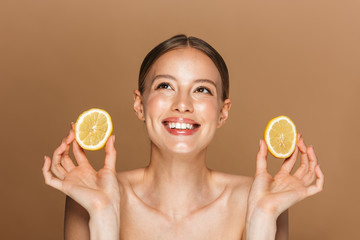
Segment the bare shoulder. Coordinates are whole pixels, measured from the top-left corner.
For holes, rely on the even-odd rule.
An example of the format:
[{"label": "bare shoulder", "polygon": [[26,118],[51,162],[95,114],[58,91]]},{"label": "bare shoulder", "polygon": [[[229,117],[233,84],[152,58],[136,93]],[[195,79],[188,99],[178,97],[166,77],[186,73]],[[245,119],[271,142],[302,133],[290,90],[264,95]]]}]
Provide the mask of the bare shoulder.
[{"label": "bare shoulder", "polygon": [[220,182],[227,185],[228,187],[234,191],[236,191],[249,190],[249,189],[251,186],[254,178],[253,177],[237,175],[220,172],[216,171],[212,171],[212,175],[217,182]]},{"label": "bare shoulder", "polygon": [[215,181],[222,185],[226,186],[226,192],[228,193],[229,199],[230,201],[234,201],[238,203],[240,201],[247,201],[248,195],[253,182],[253,177],[244,176],[231,174],[220,172],[214,171],[213,174]]},{"label": "bare shoulder", "polygon": [[141,181],[144,175],[144,168],[138,168],[140,169],[136,169],[128,171],[118,172],[117,175],[118,180],[121,187],[125,187],[125,188],[130,186],[137,182]]}]

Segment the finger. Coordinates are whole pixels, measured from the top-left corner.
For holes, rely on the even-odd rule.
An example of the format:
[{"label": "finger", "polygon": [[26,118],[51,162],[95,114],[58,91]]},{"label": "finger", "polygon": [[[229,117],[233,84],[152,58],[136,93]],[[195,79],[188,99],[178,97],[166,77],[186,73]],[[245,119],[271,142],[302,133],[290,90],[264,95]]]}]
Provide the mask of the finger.
[{"label": "finger", "polygon": [[283,171],[289,173],[291,172],[296,162],[298,155],[298,149],[296,148],[294,152],[289,158],[285,159],[285,160],[282,165],[280,169],[280,171]]},{"label": "finger", "polygon": [[313,146],[309,146],[307,149],[308,156],[309,160],[309,171],[314,171],[316,166],[318,165],[318,161],[314,150]]},{"label": "finger", "polygon": [[69,136],[65,139],[66,147],[64,152],[61,158],[60,162],[64,169],[68,172],[72,170],[75,166],[69,155],[70,149],[70,145],[72,141],[74,141],[75,136],[73,128],[72,130],[71,128]]},{"label": "finger", "polygon": [[60,179],[64,179],[65,175],[66,175],[66,171],[61,164],[61,159],[66,151],[67,145],[71,142],[71,138],[73,137],[70,129],[68,136],[63,139],[62,142],[58,148],[54,151],[51,163],[51,171]]},{"label": "finger", "polygon": [[309,166],[308,171],[305,176],[304,175],[303,181],[305,185],[309,185],[315,180],[316,176],[316,174],[315,169],[318,164],[317,158],[315,154],[314,150],[312,146],[308,146],[310,147],[307,147],[307,151],[309,160]]},{"label": "finger", "polygon": [[300,166],[297,170],[294,175],[295,176],[300,179],[303,178],[308,171],[309,166],[309,162],[306,145],[305,144],[302,137],[301,137],[298,142],[298,148],[301,154],[300,157]]},{"label": "finger", "polygon": [[[289,173],[291,172],[296,162],[298,155],[298,151],[297,147],[296,147],[292,155],[284,161],[281,167],[280,171],[281,171]],[[301,135],[299,132],[297,135],[297,143],[300,139]]]},{"label": "finger", "polygon": [[116,157],[115,142],[115,135],[112,135],[108,140],[105,147],[105,163],[104,168],[108,168],[114,170],[115,170],[116,161]]},{"label": "finger", "polygon": [[315,170],[317,178],[315,184],[308,187],[307,188],[307,192],[308,196],[310,196],[322,191],[323,190],[324,182],[324,175],[321,170],[319,165],[318,164],[315,168]]},{"label": "finger", "polygon": [[44,178],[46,184],[52,187],[61,191],[62,189],[62,181],[54,177],[53,176],[50,171],[51,160],[49,157],[45,156],[44,159],[45,159],[44,164],[42,170]]},{"label": "finger", "polygon": [[61,164],[67,173],[68,172],[69,172],[75,168],[75,166],[73,162],[69,156],[67,155],[68,156],[63,156],[61,159]]},{"label": "finger", "polygon": [[78,141],[73,141],[73,153],[76,161],[78,165],[86,164],[90,164],[89,163],[84,151],[77,142]]},{"label": "finger", "polygon": [[261,138],[259,144],[260,146],[259,151],[257,155],[256,166],[256,175],[266,172],[267,172],[267,146],[264,140],[262,139]]}]

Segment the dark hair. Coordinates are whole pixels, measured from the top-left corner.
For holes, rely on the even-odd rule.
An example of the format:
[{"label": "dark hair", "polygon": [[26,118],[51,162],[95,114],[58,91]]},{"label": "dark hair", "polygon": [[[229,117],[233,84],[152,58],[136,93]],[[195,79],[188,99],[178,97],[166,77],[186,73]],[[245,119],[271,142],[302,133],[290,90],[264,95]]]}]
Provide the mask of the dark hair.
[{"label": "dark hair", "polygon": [[173,36],[173,37],[161,43],[154,48],[147,54],[142,63],[139,74],[138,84],[138,88],[141,94],[144,92],[146,75],[153,64],[158,58],[167,52],[176,49],[188,47],[191,47],[201,51],[209,57],[213,61],[219,72],[221,77],[222,83],[222,99],[224,100],[229,97],[229,76],[227,67],[223,59],[219,53],[211,46],[206,42],[198,38],[192,36],[188,37],[183,34]]}]

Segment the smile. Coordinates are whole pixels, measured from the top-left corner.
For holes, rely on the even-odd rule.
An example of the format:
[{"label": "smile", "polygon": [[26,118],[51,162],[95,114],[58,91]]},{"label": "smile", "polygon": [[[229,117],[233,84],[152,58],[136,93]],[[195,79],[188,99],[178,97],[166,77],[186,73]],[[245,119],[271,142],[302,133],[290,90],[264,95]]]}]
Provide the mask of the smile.
[{"label": "smile", "polygon": [[165,127],[168,132],[174,135],[191,135],[195,133],[199,128],[201,125],[190,119],[180,118],[168,118],[164,120],[163,119],[162,123]]},{"label": "smile", "polygon": [[194,125],[186,123],[182,123],[176,122],[178,123],[172,122],[168,122],[167,125],[168,128],[175,129],[183,129],[181,130],[189,129],[193,129],[195,128]]}]

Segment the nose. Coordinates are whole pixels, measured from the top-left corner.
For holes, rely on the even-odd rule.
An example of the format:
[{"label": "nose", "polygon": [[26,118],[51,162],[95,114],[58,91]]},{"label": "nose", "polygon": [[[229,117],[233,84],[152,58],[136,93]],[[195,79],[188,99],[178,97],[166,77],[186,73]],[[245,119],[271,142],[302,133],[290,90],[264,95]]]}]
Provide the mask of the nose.
[{"label": "nose", "polygon": [[180,93],[175,96],[172,106],[172,110],[175,111],[182,113],[186,113],[187,112],[192,113],[193,111],[193,105],[191,97],[188,94],[184,93],[180,94]]}]

